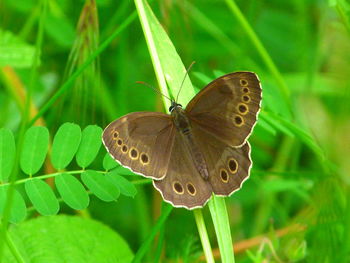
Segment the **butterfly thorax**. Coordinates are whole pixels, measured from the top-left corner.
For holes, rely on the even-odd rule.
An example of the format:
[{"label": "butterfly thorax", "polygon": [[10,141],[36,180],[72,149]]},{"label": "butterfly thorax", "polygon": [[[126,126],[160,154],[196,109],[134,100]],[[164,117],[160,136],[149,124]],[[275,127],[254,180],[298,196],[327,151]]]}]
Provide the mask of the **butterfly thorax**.
[{"label": "butterfly thorax", "polygon": [[170,108],[173,119],[175,126],[183,139],[186,145],[191,157],[192,158],[197,170],[203,179],[207,180],[209,176],[208,168],[207,167],[206,162],[203,155],[194,138],[192,129],[190,121],[187,116],[185,111],[180,104],[173,103],[171,108]]},{"label": "butterfly thorax", "polygon": [[185,112],[182,108],[180,104],[176,104],[176,105],[173,109],[172,107],[171,114],[173,118],[174,122],[174,123],[179,132],[183,134],[189,134],[191,130],[191,128],[189,120]]}]

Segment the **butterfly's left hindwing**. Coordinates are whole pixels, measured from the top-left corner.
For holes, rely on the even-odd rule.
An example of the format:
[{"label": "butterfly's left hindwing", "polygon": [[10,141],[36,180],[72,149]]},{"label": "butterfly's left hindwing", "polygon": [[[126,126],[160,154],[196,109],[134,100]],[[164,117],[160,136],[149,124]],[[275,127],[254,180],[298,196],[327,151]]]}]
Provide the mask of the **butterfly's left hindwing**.
[{"label": "butterfly's left hindwing", "polygon": [[103,142],[108,151],[113,158],[125,167],[129,168],[134,172],[150,178],[158,180],[166,176],[172,145],[173,145],[175,128],[172,121],[171,116],[163,113],[151,112],[137,112],[128,114],[118,119],[107,126],[103,133]]},{"label": "butterfly's left hindwing", "polygon": [[188,147],[179,132],[175,132],[175,139],[174,144],[171,150],[171,156],[166,177],[161,180],[154,180],[153,184],[155,187],[161,194],[164,200],[176,207],[184,207],[188,209],[192,209],[204,206],[206,202],[210,199],[212,192],[212,188],[208,181],[204,180],[197,171]]}]

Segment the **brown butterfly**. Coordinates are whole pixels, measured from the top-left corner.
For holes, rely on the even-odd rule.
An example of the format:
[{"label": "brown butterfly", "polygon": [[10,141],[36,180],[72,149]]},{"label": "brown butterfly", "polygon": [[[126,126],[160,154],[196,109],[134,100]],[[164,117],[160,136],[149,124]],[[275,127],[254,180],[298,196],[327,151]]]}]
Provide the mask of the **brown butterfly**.
[{"label": "brown butterfly", "polygon": [[184,207],[188,209],[198,208],[204,206],[213,193],[220,196],[229,196],[235,191],[240,189],[242,184],[249,176],[252,163],[250,156],[250,146],[247,140],[257,120],[257,115],[260,109],[262,90],[257,75],[251,72],[235,72],[223,76],[211,82],[192,99],[184,110],[180,104],[173,101],[169,110],[171,115],[155,112],[138,112],[128,114],[116,120],[107,126],[103,133],[103,142],[110,155],[118,162],[132,171],[145,177],[152,178],[154,186],[161,194],[164,200],[176,207]]}]

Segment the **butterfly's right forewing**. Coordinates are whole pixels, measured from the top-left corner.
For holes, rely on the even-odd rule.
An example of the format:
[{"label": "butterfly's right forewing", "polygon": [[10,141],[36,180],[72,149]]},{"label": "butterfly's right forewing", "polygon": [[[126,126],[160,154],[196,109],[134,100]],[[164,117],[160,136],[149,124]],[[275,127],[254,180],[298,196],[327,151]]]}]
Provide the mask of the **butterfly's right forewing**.
[{"label": "butterfly's right forewing", "polygon": [[186,107],[186,111],[191,120],[221,141],[231,146],[236,147],[243,145],[249,136],[256,122],[258,113],[260,109],[262,90],[257,75],[251,72],[237,72],[225,75],[217,79],[210,83],[195,96]]},{"label": "butterfly's right forewing", "polygon": [[174,136],[175,128],[170,116],[163,113],[151,112],[137,112],[128,114],[118,119],[107,126],[103,133],[103,143],[112,157],[122,165],[129,168],[135,173],[157,180],[164,178],[167,172],[171,151],[174,141]]}]

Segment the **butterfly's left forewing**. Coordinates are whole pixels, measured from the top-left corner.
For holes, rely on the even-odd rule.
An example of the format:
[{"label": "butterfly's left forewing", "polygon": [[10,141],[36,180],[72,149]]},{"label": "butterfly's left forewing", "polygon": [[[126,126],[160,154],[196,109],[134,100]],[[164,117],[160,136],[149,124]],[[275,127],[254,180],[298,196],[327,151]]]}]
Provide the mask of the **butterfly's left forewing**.
[{"label": "butterfly's left forewing", "polygon": [[169,162],[171,155],[171,149],[174,142],[174,136],[175,128],[171,118],[168,114],[153,112],[134,112],[126,115],[118,119],[107,126],[103,133],[103,142],[108,151],[113,158],[125,167],[129,168],[135,173],[157,180],[164,178],[167,172]]}]

